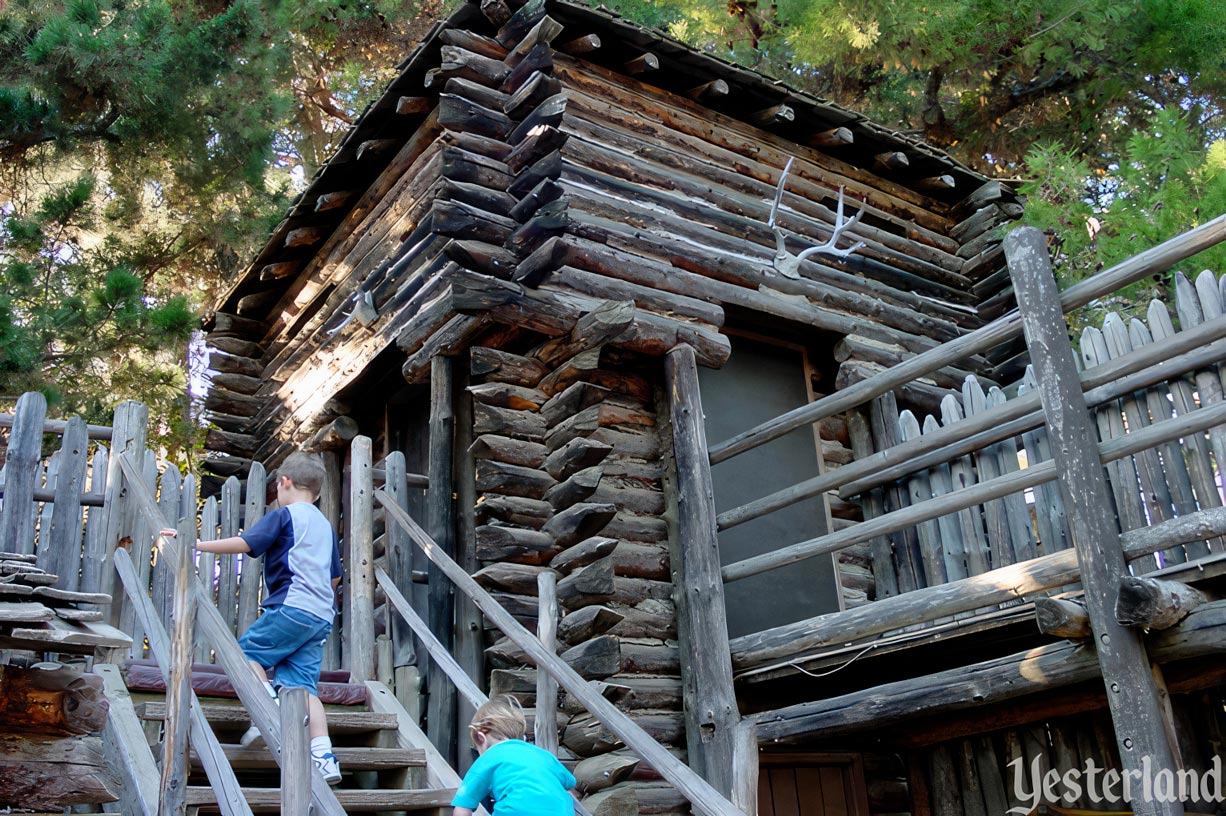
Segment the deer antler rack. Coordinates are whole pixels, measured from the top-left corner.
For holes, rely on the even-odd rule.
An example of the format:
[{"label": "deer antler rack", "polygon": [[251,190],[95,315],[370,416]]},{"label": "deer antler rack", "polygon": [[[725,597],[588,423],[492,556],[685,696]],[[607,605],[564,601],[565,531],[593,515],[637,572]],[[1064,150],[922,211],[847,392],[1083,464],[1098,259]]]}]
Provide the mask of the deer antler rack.
[{"label": "deer antler rack", "polygon": [[793,279],[800,278],[799,268],[802,261],[817,253],[821,253],[836,257],[846,257],[867,245],[861,240],[850,247],[839,250],[836,245],[841,235],[858,223],[864,213],[863,208],[848,220],[844,216],[844,188],[840,186],[838,193],[835,224],[831,236],[824,244],[808,247],[797,255],[793,255],[787,250],[785,234],[776,222],[785,187],[787,176],[795,159],[790,157],[779,180],[767,225],[776,237],[777,251],[772,260],[772,265],[780,274]]}]

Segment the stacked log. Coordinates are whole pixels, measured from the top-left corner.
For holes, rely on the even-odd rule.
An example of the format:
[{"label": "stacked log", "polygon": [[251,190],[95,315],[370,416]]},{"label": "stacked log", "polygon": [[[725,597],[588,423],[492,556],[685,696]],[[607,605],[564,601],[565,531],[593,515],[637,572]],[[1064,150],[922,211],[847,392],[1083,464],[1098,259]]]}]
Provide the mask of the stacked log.
[{"label": "stacked log", "polygon": [[97,650],[130,646],[131,639],[101,621],[103,613],[93,607],[111,602],[108,595],[70,591],[55,587],[58,577],[35,566],[35,556],[0,552],[0,649],[9,650],[0,669],[0,808],[60,809],[71,806],[117,801],[118,788],[104,756],[101,732],[107,720],[108,702],[103,693],[102,678],[56,662],[37,662],[32,653],[54,652],[94,655]]},{"label": "stacked log", "polygon": [[[529,628],[536,626],[536,576],[543,570],[555,571],[561,612],[558,637],[562,657],[583,676],[599,682],[606,695],[663,743],[680,749],[685,739],[662,488],[663,456],[654,410],[654,384],[629,356],[608,347],[581,349],[578,331],[567,341],[549,340],[522,356],[486,347],[472,348],[471,363],[477,490],[477,556],[485,564],[475,576]],[[593,813],[624,813],[627,806],[648,813],[683,811],[684,801],[625,753],[618,740],[565,694],[561,700],[560,739],[564,760],[576,762]],[[485,656],[492,667],[491,693],[513,693],[527,706],[535,705],[535,677],[524,656],[503,639],[492,643]],[[633,322],[633,304],[612,303],[585,322],[585,332],[598,323],[610,328],[585,336],[609,339]]]}]

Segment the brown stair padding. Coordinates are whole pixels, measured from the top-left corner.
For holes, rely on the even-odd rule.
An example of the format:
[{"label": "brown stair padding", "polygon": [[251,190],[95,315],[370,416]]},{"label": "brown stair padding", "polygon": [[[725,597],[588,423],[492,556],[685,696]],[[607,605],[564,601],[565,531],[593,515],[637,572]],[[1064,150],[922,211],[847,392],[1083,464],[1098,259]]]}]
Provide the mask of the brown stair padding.
[{"label": "brown stair padding", "polygon": [[[381,789],[370,790],[337,788],[333,790],[340,805],[348,813],[404,810],[435,809],[448,807],[455,793],[455,789]],[[251,788],[243,787],[242,792],[253,812],[279,812],[280,791],[276,788]],[[190,786],[187,790],[186,804],[190,807],[197,806],[215,806],[216,798],[212,788],[205,786]]]},{"label": "brown stair padding", "polygon": [[[343,770],[348,771],[379,771],[400,769],[412,766],[421,767],[426,764],[425,750],[420,749],[334,746],[333,750]],[[236,745],[223,745],[222,749],[231,766],[236,770],[275,770],[278,766],[271,753],[264,747],[244,747]],[[194,750],[192,756],[193,767],[199,768],[199,761]]]},{"label": "brown stair padding", "polygon": [[[367,691],[365,685],[348,683],[350,672],[340,671],[322,672],[319,687],[319,698],[324,704],[343,705],[364,705],[368,702]],[[192,686],[197,695],[230,698],[238,697],[221,667],[211,664],[192,664]],[[156,662],[148,659],[128,660],[125,666],[125,681],[130,690],[153,692],[165,692],[166,687]]]},{"label": "brown stair padding", "polygon": [[[359,710],[334,710],[328,712],[329,731],[332,735],[363,733],[380,730],[395,730],[400,726],[396,714]],[[244,707],[233,704],[205,704],[202,707],[206,720],[216,728],[242,730],[253,724]],[[164,720],[166,706],[164,702],[155,700],[135,704],[135,709],[139,718],[147,720]]]}]

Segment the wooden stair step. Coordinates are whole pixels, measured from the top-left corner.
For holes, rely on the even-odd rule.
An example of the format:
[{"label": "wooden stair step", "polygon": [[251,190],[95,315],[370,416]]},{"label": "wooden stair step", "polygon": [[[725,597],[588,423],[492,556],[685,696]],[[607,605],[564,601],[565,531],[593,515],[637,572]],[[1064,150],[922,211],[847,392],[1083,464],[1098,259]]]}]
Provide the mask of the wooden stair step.
[{"label": "wooden stair step", "polygon": [[[333,750],[343,771],[377,771],[397,769],[414,766],[425,767],[427,754],[422,749],[402,748],[383,748],[334,746]],[[222,745],[225,756],[235,770],[274,770],[277,765],[270,752],[264,747],[232,745]],[[198,757],[193,750],[192,755],[193,768],[200,768]]]},{"label": "wooden stair step", "polygon": [[[326,711],[330,735],[351,734],[383,730],[396,730],[398,726],[397,716],[391,714],[361,710],[352,711],[332,709]],[[247,729],[251,724],[250,717],[241,705],[225,705],[207,704],[202,706],[206,719],[216,728]],[[165,716],[165,703],[161,701],[148,701],[135,705],[137,716],[145,720],[163,720]]]},{"label": "wooden stair step", "polygon": [[[334,788],[334,792],[339,803],[348,813],[442,808],[449,806],[456,789],[374,789],[370,790]],[[277,788],[251,788],[243,787],[242,792],[253,812],[279,812],[281,791]],[[208,786],[188,786],[186,797],[188,807],[207,807],[216,805],[216,799],[212,788]]]}]

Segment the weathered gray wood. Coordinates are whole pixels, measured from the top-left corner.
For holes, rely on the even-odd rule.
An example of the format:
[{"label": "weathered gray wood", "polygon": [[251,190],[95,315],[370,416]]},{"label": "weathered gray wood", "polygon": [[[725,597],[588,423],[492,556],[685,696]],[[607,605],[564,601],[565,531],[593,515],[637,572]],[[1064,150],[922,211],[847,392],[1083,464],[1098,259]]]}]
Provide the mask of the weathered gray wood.
[{"label": "weathered gray wood", "polygon": [[[1018,336],[1022,330],[1020,315],[1010,314],[943,345],[922,353],[887,370],[880,376],[854,384],[848,388],[796,409],[711,447],[711,460],[713,464],[782,436],[797,428],[824,417],[835,415],[937,369],[957,362],[965,357],[988,350]],[[1226,238],[1226,216],[1220,216],[1202,226],[1167,241],[1071,287],[1060,295],[1061,309],[1067,312],[1212,246]]]},{"label": "weathered gray wood", "polygon": [[61,576],[57,586],[66,589],[77,587],[77,573],[81,565],[82,541],[82,513],[78,498],[84,491],[87,458],[88,436],[87,426],[80,417],[73,417],[66,424],[62,439],[60,468],[55,487],[55,498],[49,533],[40,548],[41,563],[48,572]]},{"label": "weathered gray wood", "polygon": [[[324,468],[324,474],[318,506],[321,512],[328,521],[334,531],[341,530],[342,497],[341,456],[337,451],[323,451],[320,455]],[[328,669],[338,668],[341,664],[341,643],[343,636],[338,627],[334,627],[325,642],[321,668]]]},{"label": "weathered gray wood", "polygon": [[734,781],[733,748],[740,719],[733,686],[720,565],[713,491],[695,354],[691,347],[682,344],[669,352],[664,363],[677,483],[677,542],[670,555],[674,578],[681,650],[688,657],[682,663],[689,759],[707,781],[726,796],[731,794]]},{"label": "weathered gray wood", "polygon": [[[107,525],[108,508],[101,505],[89,509],[85,523],[85,540],[79,577],[73,570],[68,572],[65,588],[71,590],[83,588],[87,579],[93,580],[96,588],[100,568],[105,559],[106,551],[104,536]],[[100,443],[91,461],[91,492],[98,495],[105,495],[106,488],[108,449]]]},{"label": "weathered gray wood", "polygon": [[[1144,643],[1137,632],[1126,629],[1115,620],[1109,601],[1126,569],[1110,501],[1103,478],[1103,461],[1093,441],[1093,429],[1080,387],[1044,236],[1035,228],[1021,228],[1011,232],[1004,243],[1052,443],[1054,459],[1060,470],[1060,487],[1079,564],[1101,672],[1109,680],[1107,695],[1124,768],[1141,771],[1141,757],[1147,758],[1153,771],[1174,773],[1175,763],[1167,736],[1167,727]],[[1158,802],[1134,803],[1140,813],[1179,813],[1183,808]]]},{"label": "weathered gray wood", "polygon": [[358,436],[351,442],[350,453],[345,556],[347,579],[344,616],[346,666],[356,682],[375,678],[374,627],[370,624],[374,619],[373,503],[372,444],[369,437]]},{"label": "weathered gray wood", "polygon": [[[263,560],[245,554],[242,558],[242,572],[240,577],[236,621],[236,635],[241,636],[256,619],[258,615],[260,589],[263,575]],[[266,475],[264,466],[258,462],[252,462],[247,479],[244,512],[244,529],[249,529],[265,515],[265,491]]]},{"label": "weathered gray wood", "polygon": [[[166,701],[165,727],[162,746],[159,816],[173,816],[184,812],[186,792],[192,693],[191,677],[195,591],[196,585],[191,553],[185,544],[179,547],[174,561],[162,564],[162,571],[169,573],[173,566],[172,637],[170,643]],[[184,519],[180,529],[185,531],[189,521]],[[194,517],[190,523],[194,527]]]},{"label": "weathered gray wood", "polygon": [[1051,636],[1076,640],[1086,640],[1093,636],[1089,618],[1084,605],[1073,601],[1053,598],[1040,598],[1035,601],[1036,622],[1040,631]]},{"label": "weathered gray wood", "polygon": [[[537,746],[554,754],[558,751],[558,689],[556,681],[545,671],[538,671],[536,689],[536,715],[534,723],[534,741]],[[538,612],[538,637],[543,647],[553,653],[557,653],[557,637],[558,603],[556,588],[556,575],[551,571],[542,571],[537,578]]]},{"label": "weathered gray wood", "polygon": [[609,703],[558,657],[545,650],[535,636],[522,626],[465,572],[439,549],[434,540],[382,491],[376,491],[376,497],[395,521],[403,526],[432,561],[440,566],[462,592],[471,597],[490,621],[503,631],[541,667],[553,674],[561,686],[591,711],[628,746],[638,753],[697,806],[713,816],[739,816],[739,812],[717,791],[659,744],[653,740],[632,720]]},{"label": "weathered gray wood", "polygon": [[[429,464],[428,471],[430,486],[426,495],[426,525],[434,539],[449,557],[455,554],[455,514],[453,501],[454,389],[453,360],[437,355],[430,363],[430,409],[428,429]],[[458,745],[458,715],[456,697],[443,669],[432,660],[427,674],[428,704],[427,732],[444,757],[455,758]],[[451,587],[438,567],[431,563],[428,569],[428,621],[431,629],[445,648],[450,649],[453,643],[454,609]]]},{"label": "weathered gray wood", "polygon": [[5,549],[15,552],[33,554],[35,550],[34,525],[34,491],[40,480],[41,464],[41,440],[46,411],[46,399],[40,392],[27,392],[18,398],[13,426],[6,452],[3,503],[0,507],[0,541],[5,542]]},{"label": "weathered gray wood", "polygon": [[1167,629],[1175,625],[1195,609],[1208,601],[1208,597],[1200,590],[1183,583],[1158,579],[1125,575],[1121,580],[1115,606],[1115,618],[1121,625],[1142,627],[1148,630]]},{"label": "weathered gray wood", "polygon": [[279,710],[282,739],[282,754],[280,812],[285,816],[308,816],[310,808],[311,775],[313,771],[308,730],[307,691],[301,688],[286,688],[279,695]]},{"label": "weathered gray wood", "polygon": [[92,671],[103,678],[104,689],[109,705],[106,725],[103,731],[104,751],[122,771],[123,789],[120,795],[120,805],[125,813],[135,816],[153,816],[157,813],[159,777],[157,767],[134,709],[119,666],[97,662]]},{"label": "weathered gray wood", "polygon": [[[1195,285],[1181,271],[1174,275],[1177,311],[1182,328],[1194,327],[1203,323],[1209,315],[1205,314],[1201,300],[1198,296]],[[1194,377],[1197,387],[1197,397],[1201,406],[1217,404],[1224,399],[1221,377],[1215,367],[1196,372]],[[1226,462],[1226,427],[1209,428],[1209,438],[1216,462]],[[1216,311],[1220,314],[1221,308],[1220,303],[1216,305]]]},{"label": "weathered gray wood", "polygon": [[[237,618],[238,579],[237,566],[240,556],[229,554],[218,554],[215,560],[218,568],[217,593],[217,607],[231,631],[235,631]],[[242,509],[241,498],[241,485],[236,476],[230,476],[223,485],[219,507],[219,535],[223,538],[238,535],[241,529],[240,522]]]},{"label": "weathered gray wood", "polygon": [[[384,545],[388,574],[394,585],[409,586],[412,580],[411,555],[412,546],[407,536],[397,525],[391,525],[385,530]],[[384,489],[400,504],[406,504],[408,491],[406,462],[404,452],[392,451],[386,456]],[[412,636],[403,620],[393,617],[388,621],[391,632],[394,666],[405,666],[415,662]]]}]

